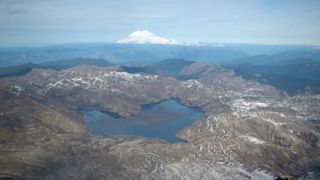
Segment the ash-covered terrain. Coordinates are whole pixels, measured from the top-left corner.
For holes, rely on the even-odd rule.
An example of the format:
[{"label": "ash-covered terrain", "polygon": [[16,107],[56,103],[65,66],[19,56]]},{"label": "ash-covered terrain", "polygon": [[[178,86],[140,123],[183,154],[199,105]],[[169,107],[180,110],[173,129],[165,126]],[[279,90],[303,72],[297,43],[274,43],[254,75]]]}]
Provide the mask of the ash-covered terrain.
[{"label": "ash-covered terrain", "polygon": [[[66,179],[70,178],[81,179],[272,179],[279,176],[304,177],[320,166],[319,120],[320,114],[320,95],[289,96],[271,86],[242,78],[233,72],[214,65],[178,60],[168,60],[163,63],[179,65],[178,71],[172,72],[167,69],[154,71],[141,69],[131,69],[123,66],[101,67],[90,65],[84,65],[58,71],[47,69],[34,69],[26,75],[0,79],[0,176],[20,179]],[[134,136],[104,136],[94,135],[84,120],[84,115],[80,110],[86,108],[94,108],[126,117],[131,117],[140,112],[142,105],[159,102],[173,98],[179,100],[183,105],[199,109],[205,116],[177,133],[182,142],[170,143],[163,140]]]},{"label": "ash-covered terrain", "polygon": [[[171,72],[141,68],[133,69],[122,66],[100,67],[92,65],[84,65],[61,70],[39,69],[35,68],[30,72],[21,76],[0,78],[0,177],[19,179],[273,179],[279,176],[289,176],[293,178],[305,178],[320,166],[320,133],[319,129],[320,105],[320,96],[311,94],[291,96],[271,86],[237,76],[234,72],[215,65],[193,62],[189,62]],[[115,113],[122,117],[130,117],[139,113],[143,105],[163,101],[169,99],[176,99],[185,106],[199,109],[205,116],[176,134],[184,142],[170,143],[163,140],[134,136],[103,136],[93,134],[84,119],[81,109],[90,108]]]}]

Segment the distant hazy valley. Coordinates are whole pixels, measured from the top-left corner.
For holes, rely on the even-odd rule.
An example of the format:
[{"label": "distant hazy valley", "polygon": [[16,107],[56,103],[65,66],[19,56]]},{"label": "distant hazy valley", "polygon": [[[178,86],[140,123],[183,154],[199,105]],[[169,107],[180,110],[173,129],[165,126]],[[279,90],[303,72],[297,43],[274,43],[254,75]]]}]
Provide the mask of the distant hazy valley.
[{"label": "distant hazy valley", "polygon": [[[0,62],[0,77],[19,75],[25,74],[29,72],[34,68],[61,70],[83,64],[94,65],[105,67],[115,65],[119,65],[123,66],[125,71],[132,72],[143,72],[156,74],[158,70],[157,63],[165,59],[183,59],[189,61],[195,61],[210,64],[218,64],[224,67],[232,70],[244,78],[258,81],[265,84],[269,84],[291,95],[295,95],[307,92],[307,93],[316,94],[320,93],[320,49],[316,46],[284,46],[234,44],[221,44],[217,45],[213,44],[179,44],[158,44],[148,43],[149,41],[154,42],[155,40],[149,40],[145,37],[141,37],[143,41],[135,37],[138,43],[112,43],[71,44],[51,46],[42,48],[12,48],[0,49],[0,57],[3,61]],[[159,64],[162,69],[167,68],[166,64]],[[169,40],[163,40],[164,43],[168,43]],[[171,66],[173,72],[176,66]],[[127,42],[131,42],[130,38]],[[174,65],[179,66],[179,64]]]}]

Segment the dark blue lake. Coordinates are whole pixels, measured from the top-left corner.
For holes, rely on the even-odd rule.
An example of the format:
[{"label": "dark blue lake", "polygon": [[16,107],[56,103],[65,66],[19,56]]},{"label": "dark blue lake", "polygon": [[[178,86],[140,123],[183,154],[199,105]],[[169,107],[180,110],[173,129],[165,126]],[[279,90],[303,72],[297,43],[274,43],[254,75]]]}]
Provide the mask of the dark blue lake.
[{"label": "dark blue lake", "polygon": [[198,120],[204,117],[203,113],[196,109],[187,107],[179,103],[178,101],[172,99],[156,103],[147,105],[143,105],[140,112],[134,116],[126,118],[120,117],[113,114],[96,110],[85,111],[85,122],[89,125],[92,130],[93,134],[104,135],[131,135],[142,136],[150,138],[160,138],[172,143],[179,142],[182,140],[176,137],[176,133],[186,127],[191,125],[195,120]]}]

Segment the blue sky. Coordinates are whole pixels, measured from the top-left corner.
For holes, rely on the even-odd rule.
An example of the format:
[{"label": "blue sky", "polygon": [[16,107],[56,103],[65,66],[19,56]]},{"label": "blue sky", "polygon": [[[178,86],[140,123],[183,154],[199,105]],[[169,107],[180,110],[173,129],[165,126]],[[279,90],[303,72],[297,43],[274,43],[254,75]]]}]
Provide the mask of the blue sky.
[{"label": "blue sky", "polygon": [[244,43],[267,44],[309,44],[320,45],[320,0],[200,0],[196,1],[190,0],[89,0],[0,0],[0,47],[19,46],[33,46],[77,42],[112,42],[125,37],[132,32],[138,30],[148,30],[158,35],[186,41]]}]

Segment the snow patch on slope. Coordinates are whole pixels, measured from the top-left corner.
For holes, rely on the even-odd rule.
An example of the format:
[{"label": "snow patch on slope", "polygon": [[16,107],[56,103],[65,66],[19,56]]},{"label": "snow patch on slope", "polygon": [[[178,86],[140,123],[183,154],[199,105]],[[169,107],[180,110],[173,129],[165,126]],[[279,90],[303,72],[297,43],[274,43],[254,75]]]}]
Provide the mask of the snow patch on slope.
[{"label": "snow patch on slope", "polygon": [[245,135],[240,137],[242,137],[242,138],[246,140],[255,144],[265,144],[265,141],[262,140],[252,136]]},{"label": "snow patch on slope", "polygon": [[196,80],[189,80],[185,81],[181,84],[187,88],[195,87],[202,88],[204,87],[204,85],[198,81]]}]

